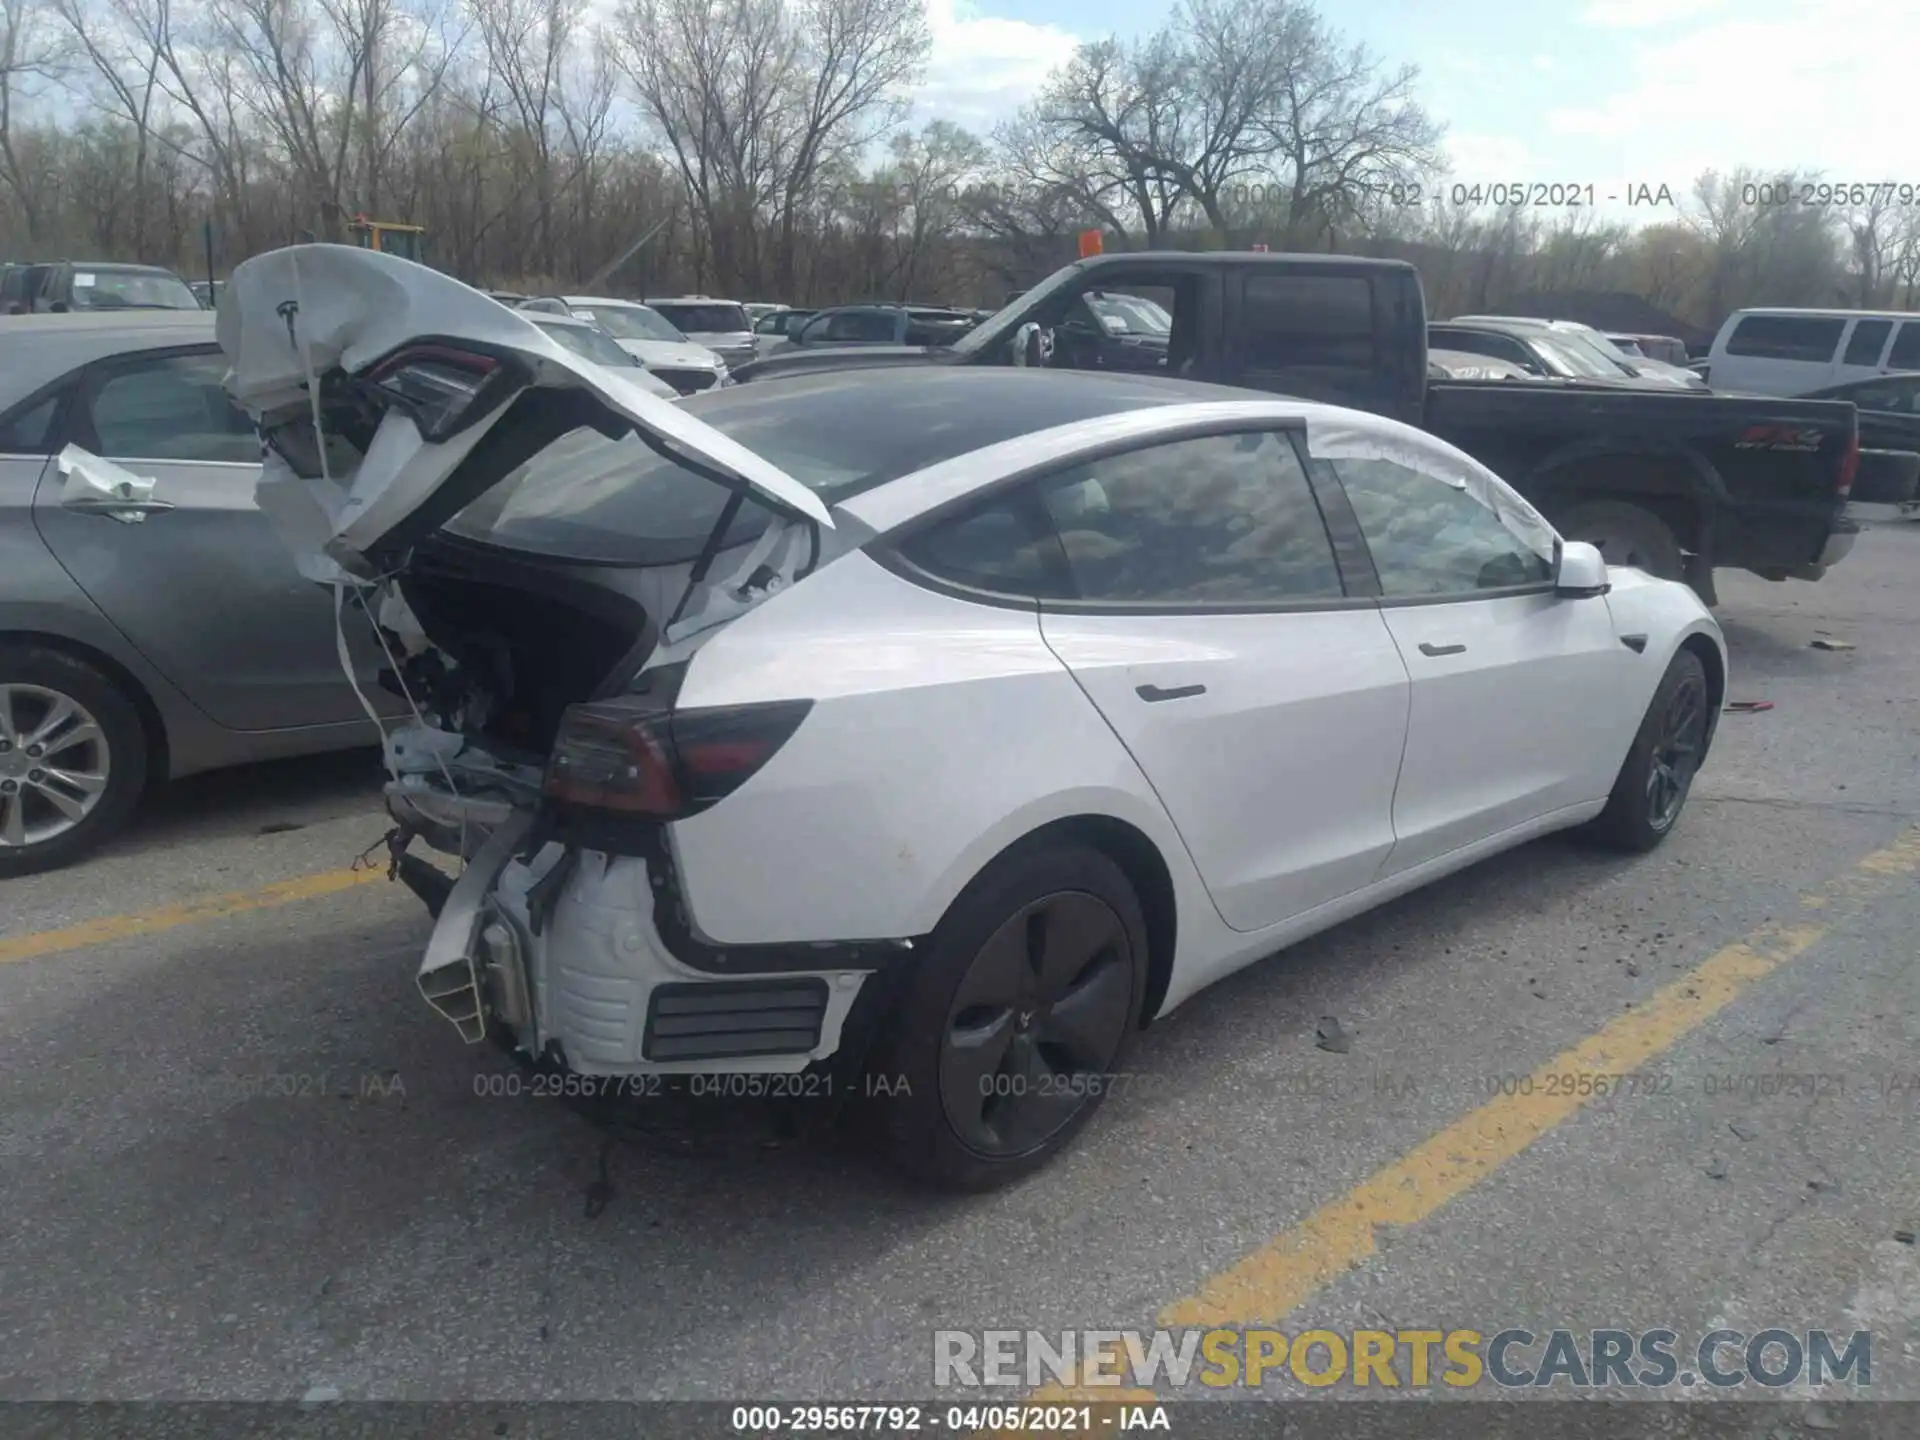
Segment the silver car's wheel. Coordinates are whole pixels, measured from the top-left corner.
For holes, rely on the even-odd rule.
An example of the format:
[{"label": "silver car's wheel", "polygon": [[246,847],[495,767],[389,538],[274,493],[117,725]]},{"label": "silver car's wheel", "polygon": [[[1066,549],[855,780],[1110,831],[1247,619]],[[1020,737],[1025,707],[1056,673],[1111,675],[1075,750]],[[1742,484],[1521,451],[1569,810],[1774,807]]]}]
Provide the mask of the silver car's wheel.
[{"label": "silver car's wheel", "polygon": [[0,682],[0,850],[18,850],[55,840],[85,822],[107,793],[113,759],[111,746],[99,720],[76,698],[44,685]]}]

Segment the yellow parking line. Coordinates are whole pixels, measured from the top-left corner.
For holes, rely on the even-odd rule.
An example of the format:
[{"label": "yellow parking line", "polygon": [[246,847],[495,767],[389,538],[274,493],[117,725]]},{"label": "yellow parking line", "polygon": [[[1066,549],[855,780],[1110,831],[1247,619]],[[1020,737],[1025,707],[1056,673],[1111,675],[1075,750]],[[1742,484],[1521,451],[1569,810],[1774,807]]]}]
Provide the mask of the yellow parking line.
[{"label": "yellow parking line", "polygon": [[[1682,1040],[1761,979],[1809,949],[1852,911],[1920,871],[1920,827],[1862,859],[1800,902],[1822,922],[1771,922],[1711,955],[1696,968],[1543,1065],[1511,1095],[1502,1095],[1458,1120],[1161,1310],[1156,1320],[1161,1327],[1230,1327],[1277,1323],[1332,1281],[1360,1265],[1377,1251],[1376,1226],[1408,1227],[1432,1216],[1591,1102],[1574,1087],[1547,1085],[1549,1075],[1629,1075]],[[1029,1397],[1039,1403],[1131,1400],[1146,1392],[1083,1384],[1044,1386]]]},{"label": "yellow parking line", "polygon": [[[1376,1253],[1376,1226],[1408,1227],[1430,1216],[1590,1103],[1593,1096],[1561,1085],[1548,1094],[1547,1076],[1565,1074],[1613,1075],[1632,1073],[1696,1029],[1761,979],[1813,946],[1835,922],[1769,924],[1712,955],[1692,971],[1543,1065],[1512,1095],[1501,1095],[1441,1131],[1161,1311],[1161,1326],[1230,1326],[1277,1322],[1328,1283]],[[1885,849],[1868,855],[1822,890],[1806,908],[1828,917],[1838,901],[1863,902],[1920,870],[1920,830],[1912,830]]]},{"label": "yellow parking line", "polygon": [[12,938],[0,938],[0,963],[18,962],[238,914],[330,895],[386,877],[385,867],[378,865],[360,869],[341,869],[317,873],[247,891],[218,894],[142,912],[104,917],[61,929],[32,933]]}]

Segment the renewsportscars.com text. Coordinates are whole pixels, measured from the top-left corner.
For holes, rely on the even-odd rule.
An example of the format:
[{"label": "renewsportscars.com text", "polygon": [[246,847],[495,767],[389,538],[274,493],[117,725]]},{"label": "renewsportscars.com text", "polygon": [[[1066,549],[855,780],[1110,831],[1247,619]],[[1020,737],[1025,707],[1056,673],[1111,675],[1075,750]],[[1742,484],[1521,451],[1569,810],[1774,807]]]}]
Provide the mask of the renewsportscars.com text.
[{"label": "renewsportscars.com text", "polygon": [[1042,1332],[1010,1330],[934,1332],[934,1386],[1036,1388],[1043,1385],[1243,1388],[1348,1386],[1372,1389],[1493,1386],[1505,1389],[1707,1388],[1871,1385],[1872,1333],[1771,1328],[1750,1332],[1718,1328],[1689,1341],[1671,1327],[1636,1331],[1620,1328],[1530,1330],[1512,1326],[1488,1334],[1471,1329],[1307,1330],[1291,1334],[1273,1329]]}]

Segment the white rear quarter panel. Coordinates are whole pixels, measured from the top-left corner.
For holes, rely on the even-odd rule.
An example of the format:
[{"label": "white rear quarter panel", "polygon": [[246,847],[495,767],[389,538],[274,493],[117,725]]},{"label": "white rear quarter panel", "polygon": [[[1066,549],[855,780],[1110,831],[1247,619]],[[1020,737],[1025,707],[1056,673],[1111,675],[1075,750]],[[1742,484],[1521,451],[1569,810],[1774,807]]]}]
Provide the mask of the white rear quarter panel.
[{"label": "white rear quarter panel", "polygon": [[717,944],[901,938],[929,932],[966,883],[1006,846],[1052,820],[1087,813],[1130,822],[1155,844],[1171,870],[1182,922],[1218,921],[1169,820],[1134,762],[1042,639],[1034,612],[972,604],[916,586],[857,551],[724,629],[695,656],[677,703],[681,708],[810,697],[815,707],[784,747],[733,796],[671,829],[681,881],[696,929]]}]

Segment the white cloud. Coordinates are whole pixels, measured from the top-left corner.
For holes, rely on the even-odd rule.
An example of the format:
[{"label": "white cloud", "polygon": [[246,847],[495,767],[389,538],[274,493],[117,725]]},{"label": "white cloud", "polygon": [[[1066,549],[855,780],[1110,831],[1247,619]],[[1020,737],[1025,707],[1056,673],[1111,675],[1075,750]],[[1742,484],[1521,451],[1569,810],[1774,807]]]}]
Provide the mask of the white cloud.
[{"label": "white cloud", "polygon": [[1553,56],[1545,54],[1537,54],[1531,57],[1531,64],[1535,70],[1543,73],[1552,71],[1555,67],[1556,62]]},{"label": "white cloud", "polygon": [[1876,0],[1783,0],[1636,47],[1627,85],[1590,105],[1552,110],[1546,117],[1549,133],[1593,141],[1622,177],[1685,186],[1701,169],[1754,165],[1772,170],[1823,169],[1833,180],[1915,182],[1920,176],[1905,155],[1913,53],[1920,47],[1920,10],[1887,6]]},{"label": "white cloud", "polygon": [[928,16],[933,38],[926,80],[914,97],[918,119],[950,119],[982,134],[1012,114],[1038,91],[1054,68],[1070,60],[1080,42],[1074,34],[1058,26],[978,14],[970,0],[929,0]]},{"label": "white cloud", "polygon": [[1580,16],[1581,23],[1601,28],[1640,29],[1671,25],[1722,7],[1727,0],[1588,0]]},{"label": "white cloud", "polygon": [[1451,177],[1464,182],[1489,184],[1505,181],[1525,183],[1535,178],[1540,168],[1537,156],[1523,141],[1513,135],[1496,135],[1455,131],[1447,136],[1446,145]]}]

